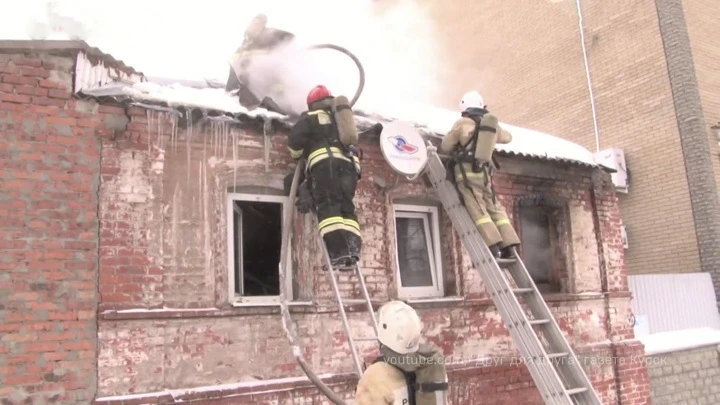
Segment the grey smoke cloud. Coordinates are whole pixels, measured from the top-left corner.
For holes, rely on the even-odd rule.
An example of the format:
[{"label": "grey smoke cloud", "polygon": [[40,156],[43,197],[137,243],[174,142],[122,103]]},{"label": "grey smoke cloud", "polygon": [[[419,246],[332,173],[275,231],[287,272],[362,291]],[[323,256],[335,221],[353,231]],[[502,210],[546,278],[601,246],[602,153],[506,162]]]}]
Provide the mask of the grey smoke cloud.
[{"label": "grey smoke cloud", "polygon": [[308,91],[317,84],[324,84],[335,94],[343,94],[351,99],[358,85],[358,70],[349,57],[335,51],[327,50],[307,51],[306,46],[313,44],[330,43],[345,47],[362,61],[366,76],[365,89],[356,107],[379,112],[389,106],[395,109],[401,104],[434,104],[439,84],[434,80],[440,63],[436,56],[435,31],[427,10],[415,0],[399,0],[379,3],[371,1],[340,2],[324,0],[302,2],[304,11],[296,11],[302,13],[317,10],[316,18],[293,18],[293,9],[264,11],[268,16],[268,26],[293,32],[299,38],[294,44],[258,59],[249,70],[256,78],[255,87],[259,90],[268,86],[274,75],[286,78],[284,95],[275,100],[278,104],[297,113],[306,109],[305,100]]}]

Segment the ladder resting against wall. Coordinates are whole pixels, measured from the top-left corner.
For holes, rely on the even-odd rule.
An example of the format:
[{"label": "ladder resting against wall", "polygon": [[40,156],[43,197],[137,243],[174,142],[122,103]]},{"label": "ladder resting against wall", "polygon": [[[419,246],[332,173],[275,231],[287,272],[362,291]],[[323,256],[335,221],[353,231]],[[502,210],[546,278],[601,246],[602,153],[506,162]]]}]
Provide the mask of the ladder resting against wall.
[{"label": "ladder resting against wall", "polygon": [[[280,302],[283,325],[294,355],[303,371],[318,389],[336,405],[347,405],[320,380],[304,359],[303,354],[288,307],[288,299],[285,294],[287,290],[285,283],[289,282],[286,276],[286,270],[289,266],[290,260],[290,247],[295,209],[295,203],[300,175],[305,166],[305,160],[301,158],[296,167],[290,192],[290,201],[286,206],[284,215],[283,234],[279,267],[281,287]],[[340,292],[336,275],[337,271],[333,267],[324,241],[320,239],[320,244],[322,248],[323,257],[338,306],[343,326],[345,330],[358,379],[362,376],[363,371],[361,355],[356,346],[356,341],[377,341],[377,323],[369,295],[359,263],[354,264],[353,269],[358,278],[365,305],[374,329],[375,335],[369,338],[357,338],[353,336],[345,310],[345,305],[355,305],[357,300],[344,300]]]},{"label": "ladder resting against wall", "polygon": [[[514,259],[495,259],[486,244],[459,197],[454,184],[446,178],[446,170],[434,146],[428,142],[428,158],[425,171],[454,228],[461,238],[475,268],[480,275],[486,288],[511,335],[546,405],[603,405],[572,348],[565,337],[519,256]],[[503,269],[507,269],[514,280],[517,289],[510,285]],[[543,343],[535,329],[541,330],[547,344]],[[519,299],[525,303],[525,309]]]}]

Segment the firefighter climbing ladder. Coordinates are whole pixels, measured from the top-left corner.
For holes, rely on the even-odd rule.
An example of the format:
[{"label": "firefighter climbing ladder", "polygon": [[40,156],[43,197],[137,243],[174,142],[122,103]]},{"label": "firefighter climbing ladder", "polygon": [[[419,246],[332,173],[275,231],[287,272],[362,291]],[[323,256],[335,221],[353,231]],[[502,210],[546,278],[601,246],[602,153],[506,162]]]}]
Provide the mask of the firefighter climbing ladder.
[{"label": "firefighter climbing ladder", "polygon": [[[295,170],[290,192],[290,203],[285,208],[283,228],[283,237],[279,267],[281,286],[280,302],[283,326],[292,347],[293,354],[301,367],[310,380],[316,385],[321,392],[337,405],[345,405],[345,403],[320,380],[307,363],[304,358],[290,314],[286,295],[286,269],[289,262],[290,246],[293,218],[296,211],[294,204],[300,175],[305,166],[306,161],[300,160]],[[344,300],[340,291],[336,274],[337,270],[333,269],[325,243],[321,239],[320,244],[322,248],[325,264],[338,305],[339,311],[348,341],[358,378],[362,376],[363,371],[360,353],[357,351],[356,341],[377,341],[377,323],[365,281],[358,263],[352,269],[358,277],[363,299],[371,320],[375,335],[368,338],[357,338],[353,336],[345,309],[345,305],[356,305],[358,300]]]},{"label": "firefighter climbing ladder", "polygon": [[[572,349],[540,294],[521,259],[494,259],[477,228],[465,208],[460,201],[455,187],[446,177],[446,171],[434,147],[428,143],[428,159],[426,163],[425,171],[435,191],[446,211],[454,228],[459,234],[475,268],[479,273],[490,295],[520,352],[543,398],[546,405],[603,405]],[[540,327],[549,345],[546,349],[533,327]],[[518,288],[512,288],[504,274],[503,267],[508,269]],[[521,296],[528,309],[529,315],[521,305],[517,297]]]}]

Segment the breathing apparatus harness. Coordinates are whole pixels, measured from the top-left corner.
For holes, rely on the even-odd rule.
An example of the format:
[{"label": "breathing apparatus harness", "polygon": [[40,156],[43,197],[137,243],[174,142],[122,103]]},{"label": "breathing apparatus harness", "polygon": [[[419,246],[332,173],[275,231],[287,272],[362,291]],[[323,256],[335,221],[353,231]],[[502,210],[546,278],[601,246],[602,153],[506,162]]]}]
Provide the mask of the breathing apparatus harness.
[{"label": "breathing apparatus harness", "polygon": [[392,366],[401,372],[405,378],[408,389],[408,405],[417,405],[416,391],[425,392],[445,391],[448,390],[448,383],[444,382],[440,383],[434,382],[426,382],[418,383],[416,380],[417,377],[415,371],[407,371],[392,362],[389,362],[382,354],[375,359],[373,363],[384,362]]},{"label": "breathing apparatus harness", "polygon": [[[458,145],[452,156],[452,164],[458,164],[463,178],[463,183],[467,188],[471,188],[467,175],[466,169],[463,163],[471,163],[472,173],[485,173],[485,186],[490,186],[494,202],[496,201],[494,188],[491,179],[491,175],[495,172],[489,161],[481,161],[475,157],[476,150],[480,131],[488,131],[494,133],[498,132],[495,127],[485,125],[481,125],[482,118],[489,112],[484,108],[480,109],[473,109],[472,113],[463,112],[462,116],[472,119],[476,124],[471,136],[465,144]],[[500,167],[494,155],[494,150],[490,158],[496,168]],[[454,174],[452,179],[455,180]]]}]

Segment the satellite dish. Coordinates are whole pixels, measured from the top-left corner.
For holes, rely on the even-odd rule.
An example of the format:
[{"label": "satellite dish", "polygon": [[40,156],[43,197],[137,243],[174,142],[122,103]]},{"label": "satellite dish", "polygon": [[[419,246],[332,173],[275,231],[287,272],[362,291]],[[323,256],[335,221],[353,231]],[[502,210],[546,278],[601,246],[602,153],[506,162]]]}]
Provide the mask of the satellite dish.
[{"label": "satellite dish", "polygon": [[401,174],[408,176],[414,176],[420,173],[425,167],[427,160],[427,150],[423,139],[413,124],[405,122],[395,121],[384,126],[380,136],[380,146],[384,157],[393,170]]}]

